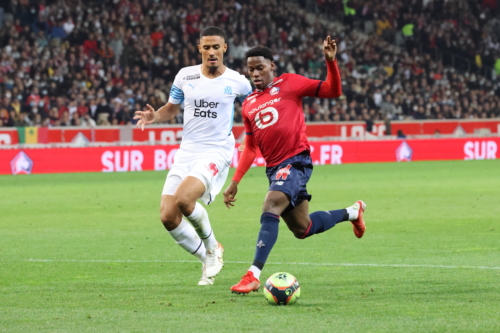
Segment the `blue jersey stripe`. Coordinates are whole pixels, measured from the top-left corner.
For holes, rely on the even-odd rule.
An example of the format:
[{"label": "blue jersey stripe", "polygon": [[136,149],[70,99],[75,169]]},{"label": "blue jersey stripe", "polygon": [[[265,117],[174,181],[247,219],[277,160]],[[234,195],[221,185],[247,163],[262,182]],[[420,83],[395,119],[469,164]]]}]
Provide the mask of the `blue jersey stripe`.
[{"label": "blue jersey stripe", "polygon": [[184,102],[184,98],[180,99],[174,99],[180,101],[177,103],[172,103],[175,104],[182,104]]},{"label": "blue jersey stripe", "polygon": [[175,99],[181,100],[181,104],[184,99],[184,95],[183,91],[174,85],[172,85],[170,93],[170,96]]},{"label": "blue jersey stripe", "polygon": [[315,97],[318,97],[319,91],[321,86],[324,81],[320,81],[318,85],[315,93]]},{"label": "blue jersey stripe", "polygon": [[234,109],[235,111],[234,103],[233,103],[231,115],[231,120],[228,136],[230,135],[232,130],[234,118]]}]

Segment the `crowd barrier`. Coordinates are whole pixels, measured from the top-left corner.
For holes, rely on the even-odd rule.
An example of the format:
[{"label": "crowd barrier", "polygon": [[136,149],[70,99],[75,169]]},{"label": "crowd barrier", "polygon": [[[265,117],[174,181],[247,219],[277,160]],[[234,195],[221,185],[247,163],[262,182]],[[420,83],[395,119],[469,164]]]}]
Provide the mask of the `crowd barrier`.
[{"label": "crowd barrier", "polygon": [[[130,126],[99,127],[95,128],[67,127],[38,128],[32,127],[14,129],[0,128],[0,145],[14,145],[20,143],[68,143],[80,140],[91,142],[134,142],[138,143],[142,142],[168,144],[178,142],[182,136],[182,126],[176,125],[148,126],[144,131]],[[442,135],[456,134],[457,136],[478,134],[483,136],[494,135],[500,135],[500,119],[491,120],[453,120],[431,121],[395,121],[390,124],[392,136],[400,130],[408,136],[419,135],[434,135],[438,133]],[[366,124],[362,122],[342,122],[338,123],[308,123],[306,129],[306,135],[311,138],[330,138],[335,137],[349,139],[363,138],[366,134]],[[369,134],[376,137],[381,137],[387,134],[386,124],[382,122],[375,122]],[[236,138],[241,139],[244,135],[244,125],[236,124],[233,128],[233,132]]]},{"label": "crowd barrier", "polygon": [[[118,172],[152,170],[166,170],[171,168],[178,145],[141,145],[137,146],[119,146],[76,148],[46,148],[22,149],[0,149],[0,174],[62,173],[81,172]],[[498,159],[498,149],[500,138],[496,137],[490,138],[444,139],[362,141],[317,141],[311,142],[311,154],[313,162],[318,165],[352,163],[418,161],[453,160]],[[237,166],[241,153],[236,148],[232,161],[232,167]],[[255,160],[254,166],[261,166],[265,165],[263,158],[259,155]]]}]

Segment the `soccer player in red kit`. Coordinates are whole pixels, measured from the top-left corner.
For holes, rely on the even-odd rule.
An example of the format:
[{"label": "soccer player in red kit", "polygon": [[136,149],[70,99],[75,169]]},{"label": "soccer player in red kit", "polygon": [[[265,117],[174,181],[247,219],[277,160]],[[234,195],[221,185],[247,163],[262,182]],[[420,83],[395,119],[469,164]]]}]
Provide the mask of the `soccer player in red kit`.
[{"label": "soccer player in red kit", "polygon": [[344,221],[351,221],[355,235],[361,239],[365,230],[363,215],[366,205],[362,200],[345,209],[326,211],[319,211],[309,214],[308,207],[311,196],[307,193],[306,185],[312,173],[313,166],[310,156],[310,148],[305,132],[306,127],[302,107],[302,98],[308,96],[324,98],[336,98],[342,95],[341,79],[335,58],[337,48],[335,41],[328,36],[324,42],[323,47],[328,73],[325,81],[314,80],[295,74],[284,74],[274,79],[273,73],[275,66],[272,53],[268,48],[259,46],[249,50],[246,54],[248,71],[256,89],[244,102],[242,111],[246,134],[244,148],[235,174],[229,186],[224,193],[224,201],[228,209],[235,204],[238,184],[253,162],[256,156],[256,148],[260,150],[266,162],[266,172],[270,185],[264,202],[260,228],[253,264],[239,283],[231,287],[233,293],[245,294],[260,289],[260,274],[278,235],[278,226],[280,215],[297,238],[302,239],[323,232]]}]

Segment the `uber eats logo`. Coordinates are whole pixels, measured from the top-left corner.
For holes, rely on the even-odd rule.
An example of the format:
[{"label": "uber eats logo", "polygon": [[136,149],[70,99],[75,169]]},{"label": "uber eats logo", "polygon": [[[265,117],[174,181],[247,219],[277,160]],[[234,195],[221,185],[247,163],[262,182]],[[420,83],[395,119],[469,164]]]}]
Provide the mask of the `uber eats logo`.
[{"label": "uber eats logo", "polygon": [[195,117],[212,118],[217,118],[217,112],[214,112],[213,109],[217,109],[219,102],[214,102],[206,101],[203,99],[199,100],[195,100],[195,110],[194,115]]}]

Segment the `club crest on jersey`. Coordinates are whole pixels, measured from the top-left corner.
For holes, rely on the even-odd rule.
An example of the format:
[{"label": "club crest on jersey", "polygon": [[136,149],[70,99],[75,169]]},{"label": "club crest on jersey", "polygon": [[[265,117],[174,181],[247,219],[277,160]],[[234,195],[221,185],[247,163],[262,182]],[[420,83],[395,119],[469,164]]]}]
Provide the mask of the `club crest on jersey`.
[{"label": "club crest on jersey", "polygon": [[270,95],[275,95],[279,93],[280,92],[280,88],[278,87],[273,87],[270,91]]},{"label": "club crest on jersey", "polygon": [[224,94],[231,95],[232,95],[232,87],[230,86],[226,86],[224,90]]},{"label": "club crest on jersey", "polygon": [[213,177],[215,177],[218,173],[219,171],[217,165],[215,163],[211,162],[208,166],[208,168],[211,172]]},{"label": "club crest on jersey", "polygon": [[275,179],[278,180],[283,179],[281,180],[286,180],[289,175],[290,175],[291,171],[290,170],[291,166],[289,163],[286,167],[279,169],[276,175]]}]

